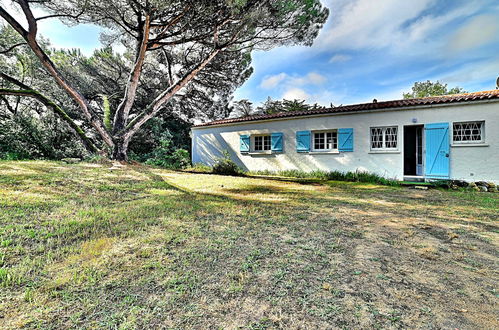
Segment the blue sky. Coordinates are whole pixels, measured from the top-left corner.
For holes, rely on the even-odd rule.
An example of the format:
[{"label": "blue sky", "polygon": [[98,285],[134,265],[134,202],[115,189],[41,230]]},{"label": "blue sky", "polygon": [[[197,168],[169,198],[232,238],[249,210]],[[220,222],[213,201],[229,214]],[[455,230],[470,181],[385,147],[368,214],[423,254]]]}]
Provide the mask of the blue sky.
[{"label": "blue sky", "polygon": [[258,52],[254,54],[254,75],[236,92],[236,98],[246,98],[258,103],[270,96],[275,99],[288,98],[306,99],[307,102],[328,105],[332,103],[336,105],[369,102],[374,98],[385,100],[401,98],[403,92],[410,90],[415,81],[439,80],[453,86],[460,86],[469,91],[489,90],[495,88],[495,81],[499,74],[499,1],[495,0],[414,0],[410,1],[388,0],[326,0],[322,2],[331,10],[329,20],[312,47],[292,47],[275,49],[269,52]]},{"label": "blue sky", "polygon": [[[388,100],[400,98],[404,91],[409,91],[415,81],[437,80],[472,91],[495,89],[495,79],[499,76],[499,0],[413,0],[409,1],[391,0],[323,0],[324,5],[330,8],[331,13],[327,23],[312,47],[282,47],[264,52],[253,52],[254,75],[236,92],[235,99],[246,98],[257,104],[269,97],[276,99],[305,99],[308,103],[331,104],[336,105],[369,102],[373,99]],[[98,27],[86,25],[69,28],[56,20],[41,21],[40,33],[49,38],[54,46],[67,48],[80,47],[84,53],[89,54],[100,45]]]}]

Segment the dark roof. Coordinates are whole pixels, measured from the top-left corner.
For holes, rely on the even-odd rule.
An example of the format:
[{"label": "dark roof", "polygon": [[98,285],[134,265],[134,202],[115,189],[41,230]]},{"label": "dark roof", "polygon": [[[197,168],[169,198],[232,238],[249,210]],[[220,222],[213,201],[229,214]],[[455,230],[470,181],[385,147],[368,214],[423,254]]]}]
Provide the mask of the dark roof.
[{"label": "dark roof", "polygon": [[285,112],[266,115],[255,115],[246,117],[226,119],[195,125],[193,127],[201,127],[218,125],[235,123],[275,119],[306,116],[315,115],[354,112],[360,112],[374,110],[381,110],[395,108],[400,108],[443,104],[478,101],[492,99],[499,99],[499,90],[486,91],[430,97],[379,102],[375,100],[371,103],[358,104],[304,111]]}]

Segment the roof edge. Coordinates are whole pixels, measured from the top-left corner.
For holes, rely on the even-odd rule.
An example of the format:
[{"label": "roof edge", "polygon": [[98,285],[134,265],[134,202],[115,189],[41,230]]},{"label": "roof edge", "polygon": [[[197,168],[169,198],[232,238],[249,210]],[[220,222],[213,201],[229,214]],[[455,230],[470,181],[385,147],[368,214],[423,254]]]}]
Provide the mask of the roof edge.
[{"label": "roof edge", "polygon": [[191,128],[198,128],[220,126],[249,122],[286,119],[290,119],[294,118],[338,114],[347,114],[380,111],[391,111],[416,108],[422,108],[456,104],[461,103],[478,103],[482,101],[490,102],[499,101],[499,89],[494,90],[469,93],[454,94],[412,99],[402,99],[391,101],[378,102],[375,100],[371,103],[367,103],[355,104],[337,107],[303,111],[285,112],[267,115],[257,115],[246,117],[224,119],[196,125]]}]

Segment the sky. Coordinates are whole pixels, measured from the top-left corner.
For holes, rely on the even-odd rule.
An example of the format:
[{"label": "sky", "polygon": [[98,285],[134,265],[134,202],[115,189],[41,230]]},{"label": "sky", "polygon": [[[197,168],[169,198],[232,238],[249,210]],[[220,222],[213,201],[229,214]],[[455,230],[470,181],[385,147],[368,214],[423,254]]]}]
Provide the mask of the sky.
[{"label": "sky", "polygon": [[[269,97],[276,99],[302,99],[309,103],[342,105],[369,102],[375,98],[380,101],[401,98],[403,92],[409,92],[415,81],[436,80],[449,84],[449,87],[459,86],[470,92],[494,89],[496,80],[499,75],[499,0],[413,0],[409,1],[391,0],[322,0],[323,4],[331,10],[328,21],[311,47],[296,46],[275,48],[269,51],[253,52],[254,73],[246,83],[235,92],[235,99],[248,99],[257,105]],[[89,56],[99,45],[99,27],[86,25],[69,28],[56,20],[41,21],[40,33],[49,38],[54,47],[79,48]]]}]

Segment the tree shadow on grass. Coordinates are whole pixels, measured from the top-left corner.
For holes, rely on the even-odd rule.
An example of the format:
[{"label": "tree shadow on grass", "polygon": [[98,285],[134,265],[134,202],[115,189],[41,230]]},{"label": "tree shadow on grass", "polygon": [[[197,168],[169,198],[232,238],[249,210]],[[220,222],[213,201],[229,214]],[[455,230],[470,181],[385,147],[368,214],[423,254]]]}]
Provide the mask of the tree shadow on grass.
[{"label": "tree shadow on grass", "polygon": [[[205,184],[214,190],[200,192],[146,167],[130,167],[145,177],[144,183],[126,181],[127,189],[114,189],[135,173],[116,173],[107,178],[106,189],[96,189],[91,181],[74,187],[85,192],[68,196],[66,206],[41,215],[41,221],[35,223],[27,218],[9,233],[14,242],[5,261],[9,268],[18,261],[20,271],[27,267],[25,282],[6,289],[20,297],[28,286],[41,287],[50,297],[52,304],[64,304],[66,311],[52,312],[41,320],[40,326],[82,326],[88,322],[119,326],[130,311],[136,312],[135,327],[152,325],[171,327],[214,327],[231,320],[242,326],[278,315],[275,325],[282,328],[295,326],[298,318],[301,327],[414,327],[424,324],[438,326],[472,327],[480,324],[469,315],[457,316],[455,308],[469,309],[477,303],[476,315],[484,315],[484,299],[492,299],[486,291],[481,297],[479,287],[489,287],[494,281],[473,271],[464,271],[454,258],[463,253],[466,244],[475,244],[480,253],[466,250],[467,258],[462,261],[486,273],[496,258],[482,247],[488,242],[469,239],[456,243],[446,235],[449,230],[446,223],[439,224],[433,209],[421,205],[417,214],[402,204],[383,202],[408,193],[402,190],[390,192],[390,196],[374,191],[360,193],[339,187],[308,187],[286,183],[277,185],[261,180],[238,183],[236,188],[222,182],[209,186],[208,178],[194,177],[198,186]],[[56,288],[44,287],[60,273],[43,265],[49,250],[54,261],[65,268],[70,260],[71,280]],[[97,262],[92,265],[78,259],[84,249],[100,239],[112,240],[108,251],[93,255]],[[414,227],[404,219],[410,216],[426,226]],[[17,305],[35,309],[43,307],[24,303]],[[430,309],[433,313],[419,313],[422,307]],[[468,295],[463,302],[462,291]],[[37,261],[30,264],[26,257]],[[390,220],[399,222],[389,226]],[[223,181],[224,177],[211,177]]]}]

